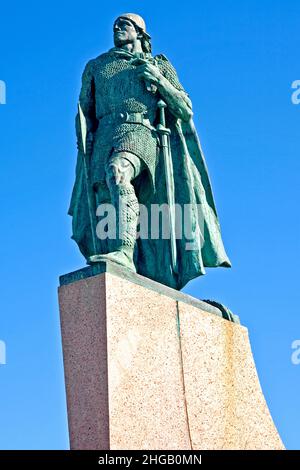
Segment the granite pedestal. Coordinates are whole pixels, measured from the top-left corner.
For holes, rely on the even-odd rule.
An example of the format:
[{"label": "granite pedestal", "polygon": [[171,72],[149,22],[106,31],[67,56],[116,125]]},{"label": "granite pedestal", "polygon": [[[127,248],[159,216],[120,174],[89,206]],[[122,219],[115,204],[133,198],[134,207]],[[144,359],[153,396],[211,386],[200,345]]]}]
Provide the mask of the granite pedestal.
[{"label": "granite pedestal", "polygon": [[59,297],[68,413],[71,449],[156,449],[161,450],[192,449],[196,450],[215,449],[284,449],[283,445],[271,417],[260,386],[250,346],[247,329],[222,317],[220,310],[203,302],[135,274],[110,265],[105,265],[100,268],[88,268],[60,277]]}]

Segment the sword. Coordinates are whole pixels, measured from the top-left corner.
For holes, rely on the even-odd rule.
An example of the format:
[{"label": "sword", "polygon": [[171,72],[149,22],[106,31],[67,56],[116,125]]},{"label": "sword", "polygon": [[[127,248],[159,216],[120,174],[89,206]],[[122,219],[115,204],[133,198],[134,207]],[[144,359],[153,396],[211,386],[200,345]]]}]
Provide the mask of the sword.
[{"label": "sword", "polygon": [[176,232],[175,229],[175,201],[174,184],[173,167],[169,137],[171,133],[170,129],[166,128],[165,109],[167,105],[163,100],[159,100],[157,104],[159,111],[159,123],[156,128],[158,133],[160,136],[160,145],[162,149],[164,164],[166,181],[167,197],[168,204],[169,210],[169,217],[171,245],[171,258],[173,271],[178,274],[177,257]]},{"label": "sword", "polygon": [[89,218],[91,230],[93,253],[95,256],[97,253],[97,243],[95,235],[96,220],[94,215],[95,211],[93,205],[93,195],[89,177],[88,166],[86,151],[87,126],[86,119],[82,110],[80,103],[78,103],[78,108],[80,123],[82,143],[83,145],[83,152],[82,157],[84,172],[85,181],[88,207]]}]

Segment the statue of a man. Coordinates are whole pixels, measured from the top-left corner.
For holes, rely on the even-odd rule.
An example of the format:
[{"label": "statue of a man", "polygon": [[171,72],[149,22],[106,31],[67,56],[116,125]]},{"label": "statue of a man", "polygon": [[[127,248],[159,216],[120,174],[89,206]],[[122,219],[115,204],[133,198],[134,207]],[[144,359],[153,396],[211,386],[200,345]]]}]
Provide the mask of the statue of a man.
[{"label": "statue of a man", "polygon": [[[145,22],[139,15],[129,13],[120,15],[114,23],[113,30],[115,47],[87,63],[83,75],[76,126],[78,143],[78,155],[75,181],[69,213],[73,218],[73,237],[89,264],[106,261],[116,263],[176,289],[180,289],[190,280],[205,273],[205,267],[231,266],[223,246],[218,219],[206,166],[192,118],[192,104],[178,79],[175,69],[164,55],[160,54],[155,56],[151,55],[151,39],[146,30]],[[178,227],[178,211],[169,210],[169,222],[173,224],[170,237],[164,237],[160,226],[159,236],[137,237],[140,209],[141,205],[149,210],[149,224],[151,225],[151,208],[172,203],[182,211],[180,224],[183,229],[190,225],[189,235],[182,233],[174,239],[174,216]],[[122,221],[122,235],[119,229],[115,237],[95,240],[96,208],[105,203],[113,203],[118,219]]]}]

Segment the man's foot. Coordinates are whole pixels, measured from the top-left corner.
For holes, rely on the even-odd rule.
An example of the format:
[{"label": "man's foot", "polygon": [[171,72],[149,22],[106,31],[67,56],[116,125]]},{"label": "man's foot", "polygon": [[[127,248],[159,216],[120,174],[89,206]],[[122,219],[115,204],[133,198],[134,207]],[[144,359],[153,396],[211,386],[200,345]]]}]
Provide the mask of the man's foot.
[{"label": "man's foot", "polygon": [[121,250],[123,251],[116,251],[106,254],[93,255],[88,258],[87,263],[89,264],[93,264],[101,262],[113,262],[126,268],[136,273],[136,269],[132,259],[132,253],[126,253],[128,252]]}]

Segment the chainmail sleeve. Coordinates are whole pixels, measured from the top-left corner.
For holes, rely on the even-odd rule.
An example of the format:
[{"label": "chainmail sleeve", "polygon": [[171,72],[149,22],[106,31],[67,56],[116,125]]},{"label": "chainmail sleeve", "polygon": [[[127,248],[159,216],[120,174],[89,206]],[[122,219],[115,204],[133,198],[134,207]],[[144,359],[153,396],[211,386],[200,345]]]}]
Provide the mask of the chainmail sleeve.
[{"label": "chainmail sleeve", "polygon": [[177,73],[175,69],[171,63],[167,58],[167,57],[162,54],[155,56],[156,63],[157,62],[161,72],[176,89],[180,91],[184,91],[184,89],[179,80]]},{"label": "chainmail sleeve", "polygon": [[162,74],[179,93],[181,97],[184,101],[189,109],[192,110],[192,103],[188,95],[181,84],[178,77],[176,70],[164,54],[160,54],[155,57],[155,60]]}]

